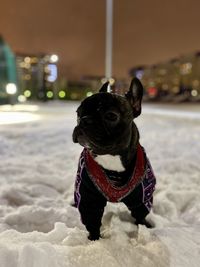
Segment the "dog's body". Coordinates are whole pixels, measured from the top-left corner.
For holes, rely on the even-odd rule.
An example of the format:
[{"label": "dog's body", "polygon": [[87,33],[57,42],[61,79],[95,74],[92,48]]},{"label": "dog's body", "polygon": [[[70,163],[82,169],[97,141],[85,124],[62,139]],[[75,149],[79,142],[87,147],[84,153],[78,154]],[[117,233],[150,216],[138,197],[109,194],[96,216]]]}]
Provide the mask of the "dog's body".
[{"label": "dog's body", "polygon": [[143,92],[143,88],[140,82],[135,77],[132,81],[129,91],[125,97],[115,94],[107,93],[106,90],[108,84],[104,84],[99,93],[87,98],[82,102],[77,111],[78,117],[78,124],[75,128],[73,134],[73,141],[78,143],[84,147],[83,151],[80,158],[75,187],[75,203],[81,214],[82,221],[88,230],[90,240],[97,240],[100,236],[100,231],[101,221],[107,201],[116,202],[123,202],[131,212],[131,214],[136,220],[136,224],[145,224],[148,228],[150,225],[145,219],[151,208],[153,200],[153,192],[155,188],[155,177],[148,159],[144,150],[139,143],[139,133],[133,119],[141,114],[141,104]]}]

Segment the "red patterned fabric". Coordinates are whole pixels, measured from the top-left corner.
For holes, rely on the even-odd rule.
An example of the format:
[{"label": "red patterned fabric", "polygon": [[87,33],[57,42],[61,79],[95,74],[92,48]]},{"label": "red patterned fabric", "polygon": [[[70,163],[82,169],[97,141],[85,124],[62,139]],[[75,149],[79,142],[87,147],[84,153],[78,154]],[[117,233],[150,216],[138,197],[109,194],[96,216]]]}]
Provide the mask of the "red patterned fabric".
[{"label": "red patterned fabric", "polygon": [[85,149],[84,154],[85,161],[87,170],[89,174],[90,178],[96,186],[110,202],[118,202],[123,198],[129,194],[144,177],[145,167],[146,162],[145,161],[144,152],[141,146],[139,144],[137,150],[137,154],[136,165],[133,174],[129,181],[123,186],[119,187],[115,186],[109,179],[105,173],[102,168],[91,156],[89,151]]}]

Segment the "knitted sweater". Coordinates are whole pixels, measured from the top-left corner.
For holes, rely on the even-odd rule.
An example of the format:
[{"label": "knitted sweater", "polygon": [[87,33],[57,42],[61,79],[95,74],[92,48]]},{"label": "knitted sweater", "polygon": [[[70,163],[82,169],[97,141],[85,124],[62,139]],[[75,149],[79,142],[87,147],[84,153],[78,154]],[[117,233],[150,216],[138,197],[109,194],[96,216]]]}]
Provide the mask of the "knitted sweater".
[{"label": "knitted sweater", "polygon": [[131,176],[127,178],[125,184],[118,186],[116,184],[106,171],[93,159],[90,153],[87,149],[83,149],[80,157],[79,162],[75,185],[75,191],[74,195],[76,207],[79,209],[83,223],[90,232],[92,229],[100,227],[102,215],[107,202],[107,201],[114,202],[123,202],[131,212],[132,216],[138,219],[144,218],[150,211],[153,201],[153,193],[155,189],[156,180],[150,163],[143,148],[139,144],[138,146],[135,166]]}]

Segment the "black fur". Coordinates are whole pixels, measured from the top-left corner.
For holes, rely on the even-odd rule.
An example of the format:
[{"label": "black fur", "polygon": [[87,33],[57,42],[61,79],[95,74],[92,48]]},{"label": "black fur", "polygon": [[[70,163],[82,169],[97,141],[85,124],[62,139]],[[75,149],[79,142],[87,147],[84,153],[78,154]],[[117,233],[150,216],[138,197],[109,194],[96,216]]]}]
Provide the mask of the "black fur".
[{"label": "black fur", "polygon": [[[143,94],[143,87],[141,83],[137,78],[133,78],[128,92],[123,96],[118,95],[107,92],[108,82],[103,85],[99,92],[83,100],[77,111],[78,123],[73,132],[73,141],[88,149],[93,157],[97,155],[103,155],[107,154],[119,156],[125,170],[125,174],[133,172],[135,164],[137,147],[139,143],[139,132],[136,125],[133,120],[141,114],[141,105]],[[82,218],[82,220],[90,234],[89,239],[94,240],[99,238],[100,232],[101,218],[103,214],[104,207],[106,204],[106,199],[98,192],[94,190],[94,186],[86,173],[84,180],[81,185],[80,190],[82,190],[82,202],[79,208]],[[136,218],[136,223],[145,224],[148,228],[150,224],[146,222],[145,218],[148,212],[142,205],[139,205],[140,209],[137,209],[131,205],[134,197],[134,204],[142,198],[135,191],[135,195],[129,200],[129,196],[123,200],[131,211],[132,216]]]}]

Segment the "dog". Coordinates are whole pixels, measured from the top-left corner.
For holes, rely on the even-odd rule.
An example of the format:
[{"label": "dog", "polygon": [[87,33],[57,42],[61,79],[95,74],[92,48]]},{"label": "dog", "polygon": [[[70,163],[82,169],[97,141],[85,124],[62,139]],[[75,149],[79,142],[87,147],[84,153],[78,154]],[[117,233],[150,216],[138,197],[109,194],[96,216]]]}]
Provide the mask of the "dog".
[{"label": "dog", "polygon": [[151,166],[144,149],[139,142],[139,131],[133,120],[141,114],[141,105],[143,94],[143,87],[141,83],[137,78],[133,78],[128,91],[124,96],[107,92],[109,82],[105,83],[97,93],[83,100],[77,110],[77,125],[73,131],[73,142],[78,143],[84,147],[79,160],[78,169],[76,178],[74,195],[75,205],[78,209],[80,213],[82,222],[89,233],[88,239],[93,240],[97,240],[101,237],[100,233],[101,221],[107,201],[114,202],[123,202],[130,211],[135,220],[136,225],[141,224],[149,228],[152,226],[145,218],[151,209],[153,201],[153,193],[155,189],[156,179]]}]

